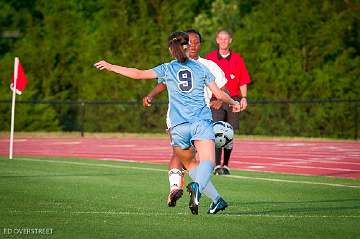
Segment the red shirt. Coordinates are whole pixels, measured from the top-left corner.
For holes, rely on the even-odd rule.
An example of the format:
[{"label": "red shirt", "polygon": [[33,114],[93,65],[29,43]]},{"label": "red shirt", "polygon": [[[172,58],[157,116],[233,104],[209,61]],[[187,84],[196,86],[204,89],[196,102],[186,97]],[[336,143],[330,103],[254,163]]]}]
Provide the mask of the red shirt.
[{"label": "red shirt", "polygon": [[244,61],[240,55],[234,52],[230,51],[230,55],[228,57],[224,58],[220,55],[218,50],[214,50],[206,55],[205,58],[214,62],[224,71],[227,81],[226,88],[229,92],[229,95],[232,97],[238,96],[239,98],[241,95],[240,90],[240,86],[251,83],[250,77],[246,68]]}]

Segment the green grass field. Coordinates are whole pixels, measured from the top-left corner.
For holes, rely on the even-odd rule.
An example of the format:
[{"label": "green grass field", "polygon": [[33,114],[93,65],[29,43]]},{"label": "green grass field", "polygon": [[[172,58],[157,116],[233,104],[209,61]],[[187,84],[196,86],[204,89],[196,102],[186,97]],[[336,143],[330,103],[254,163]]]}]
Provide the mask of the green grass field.
[{"label": "green grass field", "polygon": [[[168,190],[167,170],[165,165],[132,163],[115,161],[101,161],[88,159],[36,158],[18,158],[11,160],[0,156],[0,238],[154,238],[233,238],[360,238],[360,180],[342,179],[330,177],[315,177],[241,171],[233,170],[231,176],[213,177],[213,182],[230,205],[228,209],[216,215],[205,214],[210,201],[202,196],[199,215],[192,215],[187,207],[189,198],[187,192],[180,200],[176,208],[167,208],[166,201]],[[21,229],[39,229],[48,228],[47,235],[39,234],[20,235]]]}]

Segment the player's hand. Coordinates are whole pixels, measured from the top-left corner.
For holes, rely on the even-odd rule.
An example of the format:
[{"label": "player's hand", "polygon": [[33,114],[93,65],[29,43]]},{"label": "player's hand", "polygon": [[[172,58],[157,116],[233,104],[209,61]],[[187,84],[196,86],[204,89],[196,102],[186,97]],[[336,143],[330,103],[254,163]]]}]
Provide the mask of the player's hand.
[{"label": "player's hand", "polygon": [[101,61],[100,61],[94,64],[95,67],[100,70],[104,70],[105,69],[111,71],[111,66],[113,65],[103,60]]},{"label": "player's hand", "polygon": [[152,100],[153,98],[149,96],[145,96],[143,99],[143,105],[146,109],[146,107],[150,107],[151,105]]},{"label": "player's hand", "polygon": [[244,97],[243,98],[242,97],[240,101],[241,111],[242,111],[246,110],[247,106],[247,99],[248,98]]},{"label": "player's hand", "polygon": [[211,101],[209,105],[211,109],[212,108],[218,110],[221,108],[223,102],[220,100],[214,100],[212,101]]},{"label": "player's hand", "polygon": [[241,110],[241,106],[239,102],[238,101],[234,101],[236,102],[236,104],[229,106],[232,108],[232,112],[240,112]]}]

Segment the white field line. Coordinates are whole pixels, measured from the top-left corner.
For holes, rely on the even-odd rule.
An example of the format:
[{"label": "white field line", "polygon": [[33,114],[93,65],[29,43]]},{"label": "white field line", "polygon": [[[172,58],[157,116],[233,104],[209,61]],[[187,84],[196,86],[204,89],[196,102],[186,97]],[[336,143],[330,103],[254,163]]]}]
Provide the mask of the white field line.
[{"label": "white field line", "polygon": [[[38,162],[54,163],[61,164],[66,164],[83,166],[102,167],[112,168],[129,169],[142,170],[149,171],[168,172],[168,170],[162,169],[143,167],[123,166],[119,165],[103,164],[95,164],[79,162],[65,161],[48,160],[42,159],[20,158],[16,158],[16,160],[20,160]],[[360,190],[360,185],[348,185],[342,184],[326,183],[306,181],[301,181],[289,180],[270,178],[252,177],[233,175],[227,175],[224,177],[239,179],[253,180],[257,180],[275,182],[290,183],[301,184],[318,185],[338,187],[351,188],[359,188]]]},{"label": "white field line", "polygon": [[[160,171],[167,172],[169,171],[164,169],[150,168],[141,167],[123,166],[119,165],[101,164],[95,164],[79,162],[65,161],[48,160],[42,159],[21,158],[17,158],[17,160],[21,160],[39,162],[45,162],[50,163],[67,164],[73,165],[88,166],[93,166],[98,167],[96,166],[103,167],[113,168],[130,169],[140,170],[151,171]],[[119,159],[117,160],[121,160],[121,161],[123,160]]]},{"label": "white field line", "polygon": [[317,185],[333,186],[338,187],[358,188],[360,189],[360,186],[354,185],[335,184],[327,183],[316,182],[306,181],[300,181],[302,180],[297,181],[280,179],[270,178],[251,177],[242,176],[236,175],[226,175],[225,177],[235,178],[242,179],[247,179],[258,180],[275,182],[294,183],[302,184]]},{"label": "white field line", "polygon": [[292,168],[300,168],[313,169],[317,169],[330,170],[336,171],[355,172],[360,172],[360,170],[347,169],[341,168],[336,168],[320,167],[300,165],[291,165],[291,163],[290,162],[286,163],[260,163],[244,162],[240,162],[236,161],[231,163],[238,164],[238,165],[241,164],[258,165],[266,167],[278,166],[279,167],[284,167],[284,166]]},{"label": "white field line", "polygon": [[[295,158],[282,158],[278,157],[262,156],[260,158],[265,160],[266,159],[271,160],[282,161],[290,163],[305,163],[303,164],[310,163],[323,163],[340,164],[359,165],[360,165],[360,162],[351,162],[341,161],[345,159],[339,158],[316,158],[310,159],[312,158],[307,159]],[[242,158],[238,158],[231,161],[232,162],[248,162],[244,160],[252,158],[255,159],[259,159],[259,156],[242,156]]]},{"label": "white field line", "polygon": [[[10,213],[15,214],[31,214],[35,213],[42,214],[69,214],[80,215],[84,214],[97,215],[123,215],[144,216],[163,216],[186,215],[190,215],[190,213],[170,213],[148,212],[140,212],[118,211],[65,211],[45,210],[25,211],[11,210]],[[276,218],[360,218],[360,215],[303,215],[281,215],[259,214],[246,214],[248,213],[240,214],[232,214],[222,213],[215,216],[238,217],[253,217]],[[210,215],[213,216],[215,215]]]}]

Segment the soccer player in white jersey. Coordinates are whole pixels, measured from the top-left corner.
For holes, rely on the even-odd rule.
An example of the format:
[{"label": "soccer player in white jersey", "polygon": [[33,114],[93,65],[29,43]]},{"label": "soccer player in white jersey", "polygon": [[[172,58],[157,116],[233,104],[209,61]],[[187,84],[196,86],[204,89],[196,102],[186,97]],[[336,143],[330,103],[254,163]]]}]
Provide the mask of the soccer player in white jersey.
[{"label": "soccer player in white jersey", "polygon": [[100,70],[106,69],[133,79],[158,79],[159,83],[166,82],[169,100],[169,113],[171,142],[176,152],[178,150],[187,149],[194,145],[197,151],[199,162],[198,166],[192,169],[195,173],[193,182],[189,183],[187,186],[190,196],[189,208],[193,214],[198,214],[198,207],[201,194],[204,189],[210,180],[215,161],[215,150],[214,141],[215,137],[212,125],[212,117],[210,108],[206,106],[204,95],[204,87],[208,85],[215,97],[230,105],[235,112],[240,112],[240,103],[232,100],[230,96],[219,89],[214,81],[214,77],[206,67],[196,61],[189,59],[187,55],[187,50],[189,46],[189,38],[187,33],[183,32],[174,32],[169,36],[168,41],[169,49],[171,54],[176,60],[158,66],[148,70],[141,70],[134,68],[130,68],[117,65],[113,65],[105,61],[100,61],[94,64]]},{"label": "soccer player in white jersey", "polygon": [[[170,190],[167,202],[169,207],[173,207],[176,206],[176,201],[181,198],[183,192],[182,185],[184,180],[182,170],[184,167],[188,169],[189,165],[182,165],[180,158],[186,161],[190,161],[195,156],[195,152],[191,149],[182,150],[182,152],[177,151],[177,156],[174,150],[169,163],[169,170],[168,174],[169,178]],[[201,41],[202,41],[200,33],[194,29],[190,29],[185,31],[189,36],[189,49],[188,53],[190,58],[199,62],[206,66],[215,77],[215,83],[219,88],[223,88],[227,81],[223,72],[219,66],[214,62],[200,57],[199,52],[201,48]],[[219,194],[213,185],[210,180],[204,190],[204,194],[213,201],[208,209],[208,213],[215,214],[219,211],[225,209],[228,205],[224,199]],[[159,83],[143,100],[144,107],[150,106],[152,100],[157,94],[166,89],[166,84]],[[205,86],[204,91],[205,100],[207,105],[210,106],[210,100],[212,96],[211,90]],[[211,107],[216,108],[221,107],[221,102],[213,101]],[[193,173],[190,169],[189,176],[193,178]]]}]

